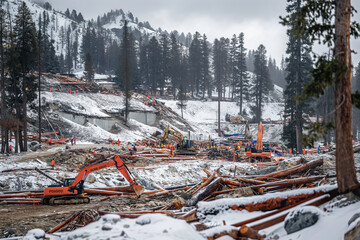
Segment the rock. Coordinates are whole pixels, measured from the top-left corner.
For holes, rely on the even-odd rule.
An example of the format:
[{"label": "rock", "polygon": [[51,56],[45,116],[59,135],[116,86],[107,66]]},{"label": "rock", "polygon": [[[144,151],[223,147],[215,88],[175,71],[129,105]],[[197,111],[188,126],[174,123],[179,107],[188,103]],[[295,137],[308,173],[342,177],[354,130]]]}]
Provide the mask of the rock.
[{"label": "rock", "polygon": [[107,223],[106,223],[102,226],[102,230],[107,231],[113,230],[111,229],[113,228],[111,224]]},{"label": "rock", "polygon": [[17,229],[15,228],[7,228],[9,229],[5,229],[4,232],[8,234],[6,234],[7,237],[14,236],[15,236],[15,235],[17,231]]},{"label": "rock", "polygon": [[106,214],[108,215],[104,215],[102,218],[103,222],[113,224],[115,224],[120,221],[120,216],[115,214]]},{"label": "rock", "polygon": [[29,231],[28,232],[26,235],[23,239],[24,240],[29,240],[44,239],[45,237],[45,232],[41,229],[33,229]]},{"label": "rock", "polygon": [[360,213],[357,213],[353,215],[348,222],[348,225],[352,225],[350,224],[353,222],[360,217]]},{"label": "rock", "polygon": [[151,219],[149,215],[143,215],[139,217],[138,217],[136,221],[137,224],[142,225],[146,225],[151,223]]},{"label": "rock", "polygon": [[323,214],[323,213],[319,208],[311,206],[307,206],[303,207],[297,208],[291,211],[290,212],[285,219],[284,223],[284,227],[287,233],[290,234],[311,226],[315,224]]},{"label": "rock", "polygon": [[[354,226],[349,227],[349,230],[345,233],[344,240],[356,240],[360,239],[360,221],[357,221],[357,223],[354,222]],[[355,213],[354,217],[356,215]],[[352,219],[351,217],[350,221]]]},{"label": "rock", "polygon": [[129,224],[126,224],[122,227],[127,228],[131,227],[130,226]]},{"label": "rock", "polygon": [[96,181],[96,177],[92,174],[89,174],[86,178],[86,182],[89,183],[94,183]]}]

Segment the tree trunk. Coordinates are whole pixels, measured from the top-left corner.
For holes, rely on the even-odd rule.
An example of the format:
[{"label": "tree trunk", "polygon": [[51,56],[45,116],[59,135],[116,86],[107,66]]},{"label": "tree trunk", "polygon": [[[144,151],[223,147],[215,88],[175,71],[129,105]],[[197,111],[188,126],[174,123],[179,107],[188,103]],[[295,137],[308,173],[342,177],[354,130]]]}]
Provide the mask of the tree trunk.
[{"label": "tree trunk", "polygon": [[[303,148],[302,141],[302,128],[301,124],[302,120],[302,116],[300,107],[300,103],[299,100],[296,100],[296,141],[297,151],[301,153]],[[296,96],[300,96],[299,87],[300,84],[299,81],[298,71],[296,74],[296,86],[297,84],[296,91]]]},{"label": "tree trunk", "polygon": [[343,73],[335,88],[335,115],[336,137],[336,169],[339,193],[345,192],[358,183],[355,170],[352,143],[353,134],[352,131],[352,103],[351,99],[352,83],[352,72],[350,42],[350,24],[351,4],[351,0],[336,0],[335,17],[335,42],[334,55],[336,59],[343,63],[347,67],[347,71]]},{"label": "tree trunk", "polygon": [[23,151],[27,152],[27,91],[25,82],[26,82],[25,78],[25,74],[23,72]]}]

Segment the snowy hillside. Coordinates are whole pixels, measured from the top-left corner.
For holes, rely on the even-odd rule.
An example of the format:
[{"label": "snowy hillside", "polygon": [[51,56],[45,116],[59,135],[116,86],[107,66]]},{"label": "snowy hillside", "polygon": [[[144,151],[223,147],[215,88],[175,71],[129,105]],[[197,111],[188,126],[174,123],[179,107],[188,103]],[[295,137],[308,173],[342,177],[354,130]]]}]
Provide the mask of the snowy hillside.
[{"label": "snowy hillside", "polygon": [[66,32],[70,27],[71,37],[72,41],[77,35],[79,43],[81,42],[86,23],[86,21],[79,23],[67,17],[62,13],[53,9],[53,10],[46,9],[39,5],[40,4],[35,3],[30,0],[9,0],[3,2],[3,8],[8,9],[12,18],[14,18],[21,3],[21,2],[25,2],[29,8],[32,14],[33,20],[37,28],[39,23],[39,17],[44,18],[44,12],[47,19],[48,17],[49,23],[47,31],[47,35],[54,41],[56,53],[59,55],[61,54],[65,54],[65,49],[66,45],[65,36]]}]

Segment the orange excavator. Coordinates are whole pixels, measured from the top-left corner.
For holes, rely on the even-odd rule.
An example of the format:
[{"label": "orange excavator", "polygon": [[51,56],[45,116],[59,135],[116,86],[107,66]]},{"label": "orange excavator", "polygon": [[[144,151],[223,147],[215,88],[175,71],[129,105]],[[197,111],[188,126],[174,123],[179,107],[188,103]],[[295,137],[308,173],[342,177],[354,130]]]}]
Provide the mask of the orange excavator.
[{"label": "orange excavator", "polygon": [[94,164],[82,168],[78,175],[74,178],[68,178],[64,180],[63,184],[52,185],[44,189],[44,194],[43,203],[52,205],[67,204],[89,203],[90,199],[83,194],[84,186],[84,182],[87,175],[98,170],[113,166],[115,165],[116,167],[128,181],[132,187],[137,196],[140,196],[144,190],[143,186],[138,185],[134,177],[130,177],[131,173],[125,164],[117,154],[111,157],[103,160]]},{"label": "orange excavator", "polygon": [[271,152],[264,151],[263,144],[263,134],[264,128],[262,122],[260,122],[258,126],[258,131],[256,143],[251,145],[247,150],[246,152],[246,156],[257,158],[262,158],[271,157]]}]

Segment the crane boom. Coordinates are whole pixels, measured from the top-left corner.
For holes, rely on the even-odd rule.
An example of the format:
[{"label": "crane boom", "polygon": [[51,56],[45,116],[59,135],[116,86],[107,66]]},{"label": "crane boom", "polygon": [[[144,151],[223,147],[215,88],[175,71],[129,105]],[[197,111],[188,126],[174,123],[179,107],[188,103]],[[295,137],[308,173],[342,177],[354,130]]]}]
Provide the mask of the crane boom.
[{"label": "crane boom", "polygon": [[263,132],[264,130],[262,122],[260,122],[258,126],[257,142],[256,142],[255,146],[256,150],[261,151],[263,150],[263,142],[262,144],[263,136]]}]

